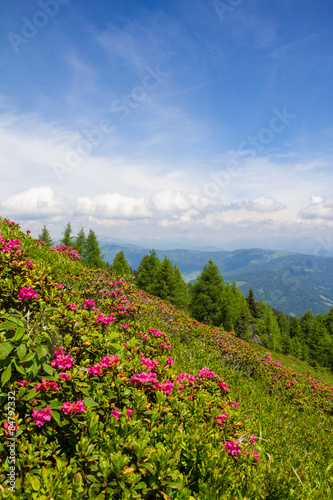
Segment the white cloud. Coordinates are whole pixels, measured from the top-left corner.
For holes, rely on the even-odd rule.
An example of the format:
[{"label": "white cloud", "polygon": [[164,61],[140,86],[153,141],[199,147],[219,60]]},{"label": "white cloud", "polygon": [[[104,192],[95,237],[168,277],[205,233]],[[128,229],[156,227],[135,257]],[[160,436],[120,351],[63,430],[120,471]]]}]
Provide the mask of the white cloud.
[{"label": "white cloud", "polygon": [[46,216],[53,216],[68,213],[68,208],[61,199],[57,199],[55,196],[52,187],[44,186],[30,189],[9,197],[3,201],[1,203],[2,210],[12,216],[18,216],[22,218],[43,218]]},{"label": "white cloud", "polygon": [[312,196],[310,205],[303,209],[299,213],[299,217],[303,219],[320,219],[333,220],[333,198],[327,199],[329,198],[324,198],[320,196]]}]

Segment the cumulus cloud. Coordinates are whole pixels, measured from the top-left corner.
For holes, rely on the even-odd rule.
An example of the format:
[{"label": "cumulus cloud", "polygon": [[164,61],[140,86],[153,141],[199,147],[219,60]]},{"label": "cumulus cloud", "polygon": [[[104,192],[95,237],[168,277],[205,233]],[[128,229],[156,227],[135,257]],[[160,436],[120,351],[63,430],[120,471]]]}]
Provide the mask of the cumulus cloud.
[{"label": "cumulus cloud", "polygon": [[322,219],[333,220],[333,198],[324,198],[320,196],[312,196],[310,204],[299,212],[299,217],[303,219]]},{"label": "cumulus cloud", "polygon": [[17,216],[24,219],[27,218],[34,218],[38,219],[47,216],[53,216],[68,213],[68,208],[63,200],[56,198],[52,188],[47,186],[43,186],[41,187],[35,187],[7,198],[1,202],[1,206],[4,213],[8,213],[12,216]]},{"label": "cumulus cloud", "polygon": [[242,203],[244,208],[250,211],[265,212],[273,212],[282,210],[286,208],[284,204],[271,198],[263,196],[260,196],[248,201]]}]

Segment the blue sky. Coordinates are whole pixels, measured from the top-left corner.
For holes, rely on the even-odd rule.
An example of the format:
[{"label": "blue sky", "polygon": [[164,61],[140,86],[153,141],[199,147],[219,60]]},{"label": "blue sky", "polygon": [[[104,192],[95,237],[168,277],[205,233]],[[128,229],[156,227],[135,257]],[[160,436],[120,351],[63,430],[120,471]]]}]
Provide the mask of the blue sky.
[{"label": "blue sky", "polygon": [[257,246],[333,255],[333,195],[332,191],[333,127],[332,109],[333,67],[333,5],[331,0],[225,0],[112,1],[100,0],[2,0],[0,7],[0,57],[2,72],[0,83],[0,213],[18,222],[36,236],[45,223],[54,239],[60,235],[67,221],[71,221],[74,230],[93,228],[101,238],[115,238],[156,246],[240,248]]}]

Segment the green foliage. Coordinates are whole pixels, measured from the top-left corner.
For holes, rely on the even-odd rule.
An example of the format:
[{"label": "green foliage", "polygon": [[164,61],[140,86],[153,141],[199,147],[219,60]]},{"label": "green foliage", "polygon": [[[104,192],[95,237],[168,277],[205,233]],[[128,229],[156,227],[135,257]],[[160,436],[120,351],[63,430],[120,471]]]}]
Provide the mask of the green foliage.
[{"label": "green foliage", "polygon": [[128,263],[124,252],[120,250],[115,256],[112,264],[110,270],[112,273],[121,276],[128,276],[132,274],[131,269]]},{"label": "green foliage", "polygon": [[54,244],[52,240],[48,230],[47,231],[46,225],[44,225],[41,232],[38,237],[38,238],[41,242],[45,242],[49,247],[52,247]]},{"label": "green foliage", "polygon": [[60,241],[61,244],[70,247],[72,247],[72,239],[73,241],[72,232],[72,228],[70,222],[68,222],[64,229],[63,236],[63,237]]},{"label": "green foliage", "polygon": [[[110,274],[104,269],[88,269],[61,252],[51,251],[20,231],[18,226],[0,218],[0,231],[6,243],[0,242],[0,370],[2,385],[0,396],[0,425],[3,435],[0,445],[0,456],[3,467],[0,473],[1,498],[73,500],[84,498],[188,500],[207,499],[332,499],[333,436],[332,431],[333,403],[332,384],[282,365],[275,357],[219,327],[201,324],[170,304],[139,290],[126,280],[110,282]],[[9,490],[7,481],[10,470],[8,444],[15,435],[15,493]],[[50,408],[50,419],[37,426],[36,412]],[[311,321],[309,330],[312,343],[322,328],[314,329]],[[326,316],[318,320],[329,333]],[[260,306],[264,317],[273,322],[265,307]],[[228,453],[227,443],[238,450],[235,455]],[[227,293],[237,298],[237,294],[231,285]],[[10,244],[10,252],[1,251]]]},{"label": "green foliage", "polygon": [[74,240],[74,241],[72,244],[73,248],[78,251],[80,255],[81,255],[83,259],[85,256],[86,238],[85,233],[83,227],[82,227]]},{"label": "green foliage", "polygon": [[86,239],[84,250],[84,256],[83,261],[88,268],[102,268],[106,266],[104,262],[102,253],[100,249],[98,240],[96,235],[94,231],[90,230]]}]

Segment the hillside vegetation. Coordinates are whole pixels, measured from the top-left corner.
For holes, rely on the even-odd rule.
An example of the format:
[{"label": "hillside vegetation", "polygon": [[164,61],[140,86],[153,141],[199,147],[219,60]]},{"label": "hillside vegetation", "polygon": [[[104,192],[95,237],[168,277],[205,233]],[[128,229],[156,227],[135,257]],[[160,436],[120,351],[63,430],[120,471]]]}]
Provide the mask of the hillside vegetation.
[{"label": "hillside vegetation", "polygon": [[81,264],[78,253],[65,245],[53,250],[32,238],[11,221],[0,218],[0,345],[1,397],[0,424],[2,435],[0,450],[2,465],[0,483],[1,498],[48,500],[89,498],[98,499],[208,499],[333,499],[333,483],[331,469],[333,465],[333,384],[329,376],[325,381],[305,372],[299,373],[277,360],[274,353],[263,351],[219,327],[202,324],[171,304],[135,287],[131,279],[109,274],[107,269],[91,269]]}]

